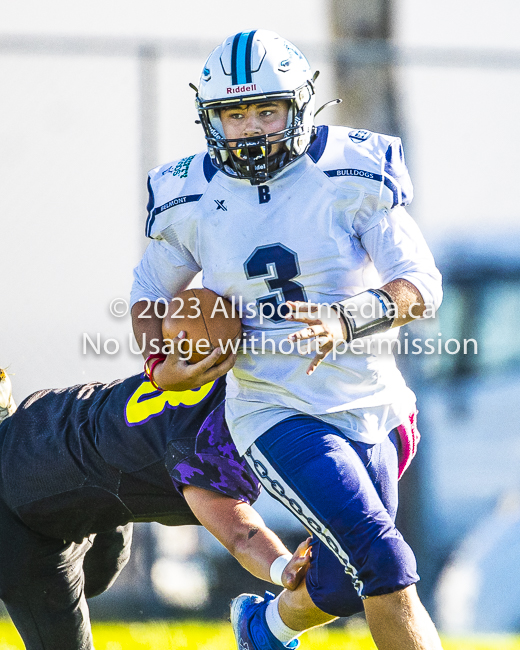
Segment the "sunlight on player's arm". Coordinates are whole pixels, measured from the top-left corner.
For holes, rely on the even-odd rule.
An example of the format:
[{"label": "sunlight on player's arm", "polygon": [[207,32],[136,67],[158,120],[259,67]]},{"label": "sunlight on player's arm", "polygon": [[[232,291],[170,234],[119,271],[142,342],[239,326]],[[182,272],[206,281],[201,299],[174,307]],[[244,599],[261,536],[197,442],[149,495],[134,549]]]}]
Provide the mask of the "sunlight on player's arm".
[{"label": "sunlight on player's arm", "polygon": [[[245,569],[260,579],[271,582],[270,567],[277,558],[290,553],[278,537],[267,527],[259,514],[247,503],[193,486],[186,486],[183,491],[183,495],[191,509],[202,525],[217,538]],[[309,540],[305,540],[297,549],[282,575],[283,586],[291,590],[296,589],[305,575],[310,562]]]},{"label": "sunlight on player's arm", "polygon": [[418,289],[412,283],[405,279],[399,278],[388,283],[381,288],[389,294],[397,308],[397,315],[391,327],[398,327],[417,319],[421,318],[424,313],[426,307],[422,296]]}]

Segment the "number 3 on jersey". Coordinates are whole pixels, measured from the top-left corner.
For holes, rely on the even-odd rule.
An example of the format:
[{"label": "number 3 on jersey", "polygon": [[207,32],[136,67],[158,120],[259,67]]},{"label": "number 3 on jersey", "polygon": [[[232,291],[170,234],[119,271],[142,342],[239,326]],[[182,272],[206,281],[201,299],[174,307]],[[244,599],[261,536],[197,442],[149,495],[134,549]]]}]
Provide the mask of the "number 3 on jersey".
[{"label": "number 3 on jersey", "polygon": [[288,309],[284,304],[287,300],[296,301],[307,301],[305,290],[301,284],[293,280],[300,275],[297,253],[282,244],[279,243],[257,247],[246,261],[244,265],[245,272],[248,279],[259,278],[264,278],[271,294],[257,299],[257,308],[264,317],[273,322],[282,322]]}]

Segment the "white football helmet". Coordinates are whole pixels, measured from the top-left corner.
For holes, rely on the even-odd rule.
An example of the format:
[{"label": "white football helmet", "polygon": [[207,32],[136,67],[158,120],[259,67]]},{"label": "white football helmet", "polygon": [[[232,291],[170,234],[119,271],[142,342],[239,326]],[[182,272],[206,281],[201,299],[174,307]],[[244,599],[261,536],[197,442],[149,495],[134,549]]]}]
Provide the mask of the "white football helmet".
[{"label": "white football helmet", "polygon": [[[196,105],[205,134],[209,153],[215,166],[229,176],[249,180],[254,186],[268,181],[278,172],[304,154],[310,145],[313,132],[314,104],[314,79],[308,61],[296,47],[273,32],[264,30],[256,30],[248,32],[242,32],[228,38],[211,53],[204,66],[197,91]],[[278,132],[238,141],[225,139],[219,109],[236,105],[259,103],[273,100],[289,100],[290,108],[286,128]],[[271,145],[275,142],[283,143],[275,155],[271,153]]]}]

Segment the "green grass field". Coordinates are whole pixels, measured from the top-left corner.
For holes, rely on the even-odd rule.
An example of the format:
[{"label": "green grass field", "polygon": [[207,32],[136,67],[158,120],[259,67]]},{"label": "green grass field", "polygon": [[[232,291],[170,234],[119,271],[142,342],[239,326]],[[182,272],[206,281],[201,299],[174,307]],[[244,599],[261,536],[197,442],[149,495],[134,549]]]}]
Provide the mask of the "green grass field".
[{"label": "green grass field", "polygon": [[[154,622],[150,623],[133,623],[94,624],[93,629],[96,650],[236,650],[230,626],[225,623],[204,623],[192,621],[181,623]],[[365,628],[344,631],[337,628],[332,629],[322,628],[308,633],[302,637],[302,650],[375,650],[375,646]],[[443,642],[444,650],[520,650],[520,637],[495,636],[470,639],[451,639],[445,638]],[[0,650],[23,650],[24,647],[16,631],[9,621],[0,621]]]}]

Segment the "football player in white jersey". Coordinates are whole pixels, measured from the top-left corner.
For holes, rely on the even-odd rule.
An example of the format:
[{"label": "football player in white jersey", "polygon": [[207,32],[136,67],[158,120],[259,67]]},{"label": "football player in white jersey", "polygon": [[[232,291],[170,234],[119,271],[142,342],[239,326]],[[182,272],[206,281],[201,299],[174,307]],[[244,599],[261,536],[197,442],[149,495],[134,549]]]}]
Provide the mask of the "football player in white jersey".
[{"label": "football player in white jersey", "polygon": [[[431,650],[441,648],[439,637],[415,590],[417,576],[414,554],[395,527],[397,481],[416,451],[415,398],[398,371],[390,348],[400,326],[441,304],[441,279],[422,234],[403,207],[411,201],[412,190],[399,138],[345,127],[314,127],[314,81],[308,62],[296,47],[272,32],[258,30],[232,35],[211,53],[204,66],[195,101],[209,150],[157,168],[149,176],[150,199],[146,233],[152,240],[136,270],[132,294],[134,331],[147,356],[154,351],[152,339],[161,339],[161,321],[158,317],[140,318],[149,301],[174,297],[202,269],[204,286],[229,299],[241,310],[245,339],[227,383],[226,417],[238,450],[244,455],[266,489],[300,519],[313,535],[311,566],[302,589],[263,599],[246,593],[233,601],[231,617],[238,646],[258,650],[296,646],[301,630],[364,610],[377,647],[386,650]],[[216,367],[219,348],[204,361],[190,366],[176,352],[147,364],[153,379],[162,389],[179,390],[199,386],[230,369],[235,357]]]}]

